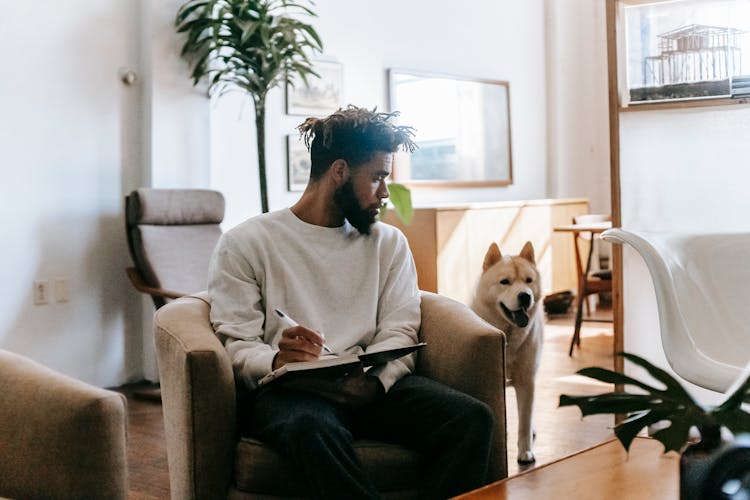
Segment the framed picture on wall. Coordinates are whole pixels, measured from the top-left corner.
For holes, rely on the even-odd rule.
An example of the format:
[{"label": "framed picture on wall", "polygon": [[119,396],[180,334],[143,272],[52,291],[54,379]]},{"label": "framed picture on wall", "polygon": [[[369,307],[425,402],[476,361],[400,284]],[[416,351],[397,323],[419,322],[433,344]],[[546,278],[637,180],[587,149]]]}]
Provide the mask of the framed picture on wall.
[{"label": "framed picture on wall", "polygon": [[719,2],[712,0],[678,0],[647,2],[632,0],[620,0],[618,4],[619,42],[618,56],[623,62],[620,66],[619,83],[622,106],[703,100],[742,99],[750,96],[750,3],[746,0],[728,0]]},{"label": "framed picture on wall", "polygon": [[390,110],[401,112],[398,122],[414,127],[419,132],[416,138],[418,148],[411,154],[399,153],[394,161],[393,174],[394,181],[414,186],[455,188],[463,187],[506,186],[512,184],[512,162],[509,82],[430,73],[405,69],[390,69],[388,73]]},{"label": "framed picture on wall", "polygon": [[288,191],[304,191],[309,179],[310,171],[310,155],[302,139],[296,134],[291,134],[287,136],[287,163]]},{"label": "framed picture on wall", "polygon": [[293,85],[286,85],[286,113],[290,115],[317,116],[324,116],[335,112],[342,104],[343,66],[338,62],[321,62],[313,63],[313,68],[321,77],[308,76],[307,86],[302,80]]}]

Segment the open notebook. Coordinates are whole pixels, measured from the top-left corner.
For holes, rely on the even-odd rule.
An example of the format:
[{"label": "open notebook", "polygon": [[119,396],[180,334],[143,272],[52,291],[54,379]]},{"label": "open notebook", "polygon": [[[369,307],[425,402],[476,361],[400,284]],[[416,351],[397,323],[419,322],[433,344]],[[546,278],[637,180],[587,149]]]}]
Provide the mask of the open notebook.
[{"label": "open notebook", "polygon": [[305,376],[319,377],[333,379],[343,376],[358,366],[368,367],[386,363],[409,354],[425,346],[425,342],[413,345],[357,355],[333,356],[326,356],[314,361],[288,363],[270,373],[258,381],[258,385],[263,386],[286,375],[297,374]]}]

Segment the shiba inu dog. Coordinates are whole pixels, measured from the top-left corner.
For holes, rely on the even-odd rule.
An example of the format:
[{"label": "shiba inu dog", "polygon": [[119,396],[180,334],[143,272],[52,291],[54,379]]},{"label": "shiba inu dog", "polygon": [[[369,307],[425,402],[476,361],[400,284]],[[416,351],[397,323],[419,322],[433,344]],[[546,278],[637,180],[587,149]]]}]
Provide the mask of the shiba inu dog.
[{"label": "shiba inu dog", "polygon": [[532,417],[536,374],[540,361],[543,336],[543,323],[541,301],[540,277],[535,262],[534,250],[531,242],[526,242],[518,256],[503,256],[497,244],[491,244],[484,258],[483,269],[471,307],[480,317],[505,333],[506,337],[506,377],[510,385],[514,386],[517,399],[518,423],[518,462],[522,464],[534,463],[535,458],[532,448],[534,436]]}]

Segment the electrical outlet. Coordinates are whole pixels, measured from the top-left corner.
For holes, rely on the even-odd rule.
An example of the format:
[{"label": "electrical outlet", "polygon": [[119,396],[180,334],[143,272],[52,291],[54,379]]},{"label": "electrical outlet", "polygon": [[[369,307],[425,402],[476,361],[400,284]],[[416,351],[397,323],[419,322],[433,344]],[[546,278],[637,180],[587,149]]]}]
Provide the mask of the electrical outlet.
[{"label": "electrical outlet", "polygon": [[61,303],[68,302],[70,293],[69,279],[66,277],[58,277],[54,279],[55,291],[55,299],[57,303]]},{"label": "electrical outlet", "polygon": [[36,280],[34,283],[33,293],[35,305],[44,305],[49,303],[50,282],[48,280]]}]

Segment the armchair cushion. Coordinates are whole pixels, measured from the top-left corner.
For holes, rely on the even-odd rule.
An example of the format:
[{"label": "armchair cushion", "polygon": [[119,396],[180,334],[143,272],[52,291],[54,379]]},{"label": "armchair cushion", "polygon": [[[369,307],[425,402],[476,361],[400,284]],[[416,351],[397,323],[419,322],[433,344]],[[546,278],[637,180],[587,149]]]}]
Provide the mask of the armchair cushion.
[{"label": "armchair cushion", "polygon": [[[235,465],[235,486],[241,491],[284,496],[304,496],[305,492],[296,475],[292,473],[283,457],[257,440],[249,438],[242,438],[237,445]],[[361,462],[366,466],[371,477],[381,492],[413,490],[419,479],[419,455],[412,450],[393,444],[370,440],[356,440],[355,450]]]},{"label": "armchair cushion", "polygon": [[218,224],[222,222],[225,209],[225,201],[222,194],[217,191],[201,189],[163,189],[141,188],[134,191],[127,199],[128,206],[126,211],[129,225],[180,225],[203,224]]}]

